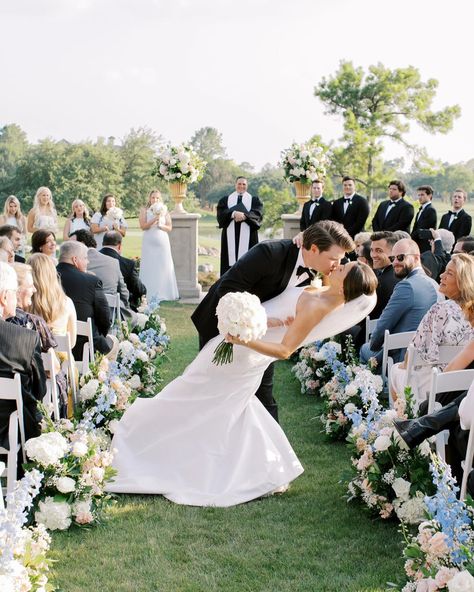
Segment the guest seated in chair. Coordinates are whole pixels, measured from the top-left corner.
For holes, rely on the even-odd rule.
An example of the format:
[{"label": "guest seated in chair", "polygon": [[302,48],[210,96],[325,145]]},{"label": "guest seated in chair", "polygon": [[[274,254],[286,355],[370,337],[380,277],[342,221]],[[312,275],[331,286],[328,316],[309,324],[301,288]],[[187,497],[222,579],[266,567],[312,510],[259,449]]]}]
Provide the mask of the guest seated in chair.
[{"label": "guest seated in chair", "polygon": [[[453,256],[441,278],[439,292],[449,299],[433,305],[423,318],[412,341],[416,351],[426,365],[416,368],[410,385],[420,402],[426,399],[430,383],[432,369],[435,365],[442,369],[438,364],[439,346],[464,345],[474,339],[474,258],[465,254],[459,254]],[[390,388],[394,399],[399,394],[403,394],[406,383],[406,359],[401,363],[396,364],[392,367]]]},{"label": "guest seated in chair", "polygon": [[421,262],[423,267],[428,270],[432,279],[439,283],[441,274],[443,273],[450,258],[450,254],[454,245],[454,236],[449,230],[443,229],[435,230],[431,228],[431,232],[433,239],[431,242],[431,250],[425,252],[421,254]]},{"label": "guest seated in chair", "polygon": [[[17,303],[17,292],[18,286],[16,274],[12,266],[0,261],[0,376],[10,378],[17,372],[21,378],[25,435],[26,439],[40,435],[40,423],[42,416],[37,407],[37,403],[46,395],[46,378],[42,362],[39,335],[35,332],[4,321],[15,314]],[[0,446],[8,448],[9,417],[16,408],[16,403],[12,401],[0,400]]]}]

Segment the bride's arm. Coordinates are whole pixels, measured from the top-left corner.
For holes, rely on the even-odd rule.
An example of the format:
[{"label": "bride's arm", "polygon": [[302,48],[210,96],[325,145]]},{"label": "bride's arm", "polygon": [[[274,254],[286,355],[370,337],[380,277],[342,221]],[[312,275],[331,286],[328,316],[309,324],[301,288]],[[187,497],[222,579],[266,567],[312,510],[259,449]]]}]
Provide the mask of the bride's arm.
[{"label": "bride's arm", "polygon": [[302,304],[298,304],[295,318],[288,329],[280,343],[260,341],[262,340],[256,340],[245,343],[234,337],[227,335],[226,340],[232,343],[245,346],[262,354],[279,359],[286,359],[297,349],[314,326],[319,323],[322,319],[330,310],[328,306],[323,306],[320,300],[313,303],[304,300]]}]

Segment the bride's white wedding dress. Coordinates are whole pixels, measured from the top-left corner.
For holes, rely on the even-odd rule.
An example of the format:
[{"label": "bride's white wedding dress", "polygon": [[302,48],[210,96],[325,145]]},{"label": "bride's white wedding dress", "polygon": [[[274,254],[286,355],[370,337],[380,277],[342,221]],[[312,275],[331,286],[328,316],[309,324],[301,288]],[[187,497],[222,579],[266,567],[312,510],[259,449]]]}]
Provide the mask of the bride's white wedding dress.
[{"label": "bride's white wedding dress", "polygon": [[[274,359],[242,346],[234,346],[233,363],[219,366],[212,363],[215,349],[223,336],[217,336],[206,344],[182,375],[170,383],[153,399],[138,398],[124,415],[116,427],[112,447],[117,450],[113,466],[119,472],[108,488],[110,492],[160,494],[174,502],[189,505],[226,507],[249,501],[269,493],[293,480],[303,472],[303,468],[282,429],[254,395],[266,368]],[[296,303],[304,288],[288,288],[279,296],[263,303],[268,316],[284,319],[295,314]],[[305,339],[305,344],[321,338],[320,325],[326,325],[327,336],[334,334],[334,312],[324,319]],[[347,320],[342,330],[354,324],[356,318],[366,316],[376,303],[374,299],[368,308],[366,300]],[[279,343],[286,330],[283,326],[268,330],[264,340]]]}]

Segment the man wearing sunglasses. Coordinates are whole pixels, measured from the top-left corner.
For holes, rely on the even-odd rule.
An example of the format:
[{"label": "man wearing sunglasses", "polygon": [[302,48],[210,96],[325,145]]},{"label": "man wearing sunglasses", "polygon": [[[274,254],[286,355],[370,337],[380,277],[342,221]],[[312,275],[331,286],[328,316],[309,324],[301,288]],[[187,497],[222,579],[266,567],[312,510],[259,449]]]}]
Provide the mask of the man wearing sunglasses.
[{"label": "man wearing sunglasses", "polygon": [[[393,267],[395,276],[402,280],[395,286],[391,297],[378,320],[376,328],[372,334],[370,342],[363,345],[360,351],[361,362],[367,362],[371,357],[375,357],[380,369],[385,330],[389,330],[390,334],[416,330],[422,318],[431,306],[443,298],[438,292],[438,285],[435,281],[428,277],[421,266],[419,246],[412,239],[403,239],[394,244],[389,259]],[[391,354],[395,363],[399,361],[404,351],[400,350]]]}]

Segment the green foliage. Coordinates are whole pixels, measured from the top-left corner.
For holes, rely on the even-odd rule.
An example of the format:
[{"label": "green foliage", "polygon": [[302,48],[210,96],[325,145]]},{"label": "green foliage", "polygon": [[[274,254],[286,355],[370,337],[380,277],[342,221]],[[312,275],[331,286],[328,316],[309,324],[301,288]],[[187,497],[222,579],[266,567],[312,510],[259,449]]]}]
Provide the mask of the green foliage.
[{"label": "green foliage", "polygon": [[460,117],[460,109],[457,105],[446,107],[438,112],[431,109],[438,82],[432,78],[423,83],[419,71],[412,66],[391,70],[380,64],[369,66],[367,74],[361,67],[355,68],[351,62],[342,61],[339,69],[334,76],[323,78],[313,93],[324,103],[327,114],[343,116],[344,131],[341,146],[334,150],[334,173],[338,175],[351,174],[364,184],[371,198],[375,188],[388,182],[388,177],[384,175],[381,157],[383,150],[382,140],[387,138],[406,147],[416,154],[417,147],[409,144],[405,138],[410,129],[410,122],[414,122],[429,133],[447,133],[452,127],[455,118]]},{"label": "green foliage", "polygon": [[274,229],[282,227],[281,215],[284,214],[294,212],[296,208],[296,203],[289,187],[282,189],[275,189],[264,183],[259,187],[258,196],[264,204],[264,214],[262,228]]}]

